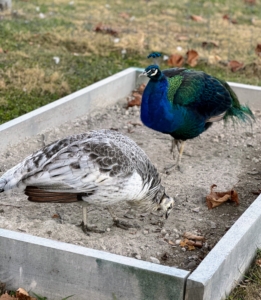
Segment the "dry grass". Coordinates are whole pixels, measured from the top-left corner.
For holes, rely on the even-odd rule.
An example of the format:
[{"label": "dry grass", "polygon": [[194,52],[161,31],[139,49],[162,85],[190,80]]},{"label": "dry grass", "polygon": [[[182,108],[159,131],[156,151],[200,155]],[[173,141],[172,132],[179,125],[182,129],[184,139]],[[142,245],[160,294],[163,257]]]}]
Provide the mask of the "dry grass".
[{"label": "dry grass", "polygon": [[[261,0],[253,7],[247,6],[243,0],[233,2],[226,0],[193,1],[163,0],[139,1],[115,0],[76,0],[70,5],[68,0],[57,0],[49,1],[37,0],[31,1],[13,0],[13,12],[0,13],[0,65],[0,97],[4,100],[0,104],[0,123],[61,97],[130,66],[144,67],[149,63],[146,57],[150,51],[158,51],[167,55],[178,53],[185,55],[188,49],[194,49],[200,54],[200,64],[196,67],[225,80],[261,85],[261,58],[256,55],[254,50],[257,43],[261,43],[260,27],[261,21]],[[219,61],[225,61],[235,59],[246,64],[245,69],[233,74],[228,68],[221,65]],[[214,41],[219,46],[206,49],[201,46],[203,41]],[[203,16],[204,22],[195,22],[189,17],[194,14]],[[223,19],[223,14],[229,14],[232,18],[237,20],[237,25]],[[97,25],[102,26],[105,32],[99,33],[94,31]],[[22,111],[19,104],[13,105],[18,97],[23,105]],[[61,59],[59,64],[55,64],[53,56],[57,56]],[[106,28],[114,30],[117,34],[113,35],[106,32]],[[166,67],[163,61],[162,67]]]},{"label": "dry grass", "polygon": [[226,300],[256,300],[261,299],[261,250],[257,250],[257,255],[249,271],[245,276],[243,281],[237,286],[231,294]]}]

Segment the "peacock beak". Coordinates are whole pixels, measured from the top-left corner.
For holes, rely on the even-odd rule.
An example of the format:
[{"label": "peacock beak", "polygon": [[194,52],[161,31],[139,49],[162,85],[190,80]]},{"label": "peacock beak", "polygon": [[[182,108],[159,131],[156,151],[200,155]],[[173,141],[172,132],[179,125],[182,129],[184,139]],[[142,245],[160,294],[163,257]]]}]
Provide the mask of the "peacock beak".
[{"label": "peacock beak", "polygon": [[140,73],[138,77],[145,76],[147,76],[147,72],[145,71],[141,73],[141,75]]}]

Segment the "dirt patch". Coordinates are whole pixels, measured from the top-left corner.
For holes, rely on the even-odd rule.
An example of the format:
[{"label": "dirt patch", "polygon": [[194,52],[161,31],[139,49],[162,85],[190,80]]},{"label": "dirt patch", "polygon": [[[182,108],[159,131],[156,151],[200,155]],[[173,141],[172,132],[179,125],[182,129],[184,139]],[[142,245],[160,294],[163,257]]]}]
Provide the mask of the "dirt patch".
[{"label": "dirt patch", "polygon": [[[79,119],[70,121],[57,128],[46,131],[34,138],[28,139],[22,143],[10,146],[8,151],[0,155],[0,167],[3,172],[15,165],[31,153],[46,144],[72,134],[84,132],[92,129],[111,128],[117,129],[131,138],[146,152],[161,174],[162,182],[166,189],[168,195],[175,197],[176,205],[169,218],[165,223],[158,215],[131,210],[124,204],[118,205],[114,207],[116,214],[130,222],[137,222],[141,228],[126,231],[112,225],[112,220],[107,210],[101,207],[95,207],[88,213],[89,223],[96,224],[99,228],[107,230],[104,234],[92,233],[87,237],[78,226],[81,221],[82,215],[81,205],[77,203],[65,204],[38,204],[27,201],[27,197],[18,193],[14,193],[7,195],[0,194],[0,227],[21,232],[118,254],[148,261],[159,262],[164,265],[173,266],[184,269],[193,270],[239,217],[257,197],[253,192],[259,190],[261,175],[261,158],[260,154],[261,136],[261,112],[255,111],[256,121],[253,126],[239,125],[230,123],[224,127],[222,123],[214,124],[208,131],[198,138],[187,142],[182,160],[183,172],[175,171],[168,175],[163,171],[164,167],[171,165],[173,161],[170,151],[170,136],[155,132],[141,125],[138,107],[125,108],[127,101],[124,99],[116,105],[97,114],[87,115]],[[227,202],[216,208],[208,210],[205,196],[209,194],[212,183],[217,185],[217,191],[225,191],[233,188],[238,192],[240,205],[236,206],[234,202]],[[191,232],[205,237],[206,241],[203,246],[192,251],[187,250],[178,244],[184,232]]]}]

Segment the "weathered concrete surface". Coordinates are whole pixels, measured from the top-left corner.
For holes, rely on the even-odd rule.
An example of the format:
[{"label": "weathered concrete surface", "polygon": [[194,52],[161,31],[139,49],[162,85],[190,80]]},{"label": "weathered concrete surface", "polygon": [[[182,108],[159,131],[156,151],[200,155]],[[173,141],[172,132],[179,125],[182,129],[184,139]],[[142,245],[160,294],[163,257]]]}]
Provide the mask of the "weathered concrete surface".
[{"label": "weathered concrete surface", "polygon": [[82,300],[90,299],[91,300],[123,299],[144,300],[163,300],[168,299],[183,300],[186,278],[190,272],[174,268],[168,267],[121,256],[87,248],[36,237],[26,234],[0,229],[0,281],[7,283],[7,288],[14,289],[21,287],[47,297],[50,300],[59,300],[63,297],[74,295],[71,299]]},{"label": "weathered concrete surface", "polygon": [[188,277],[185,300],[216,300],[225,299],[237,282],[241,279],[251,263],[256,253],[257,248],[261,246],[261,196],[259,196],[230,229],[212,250],[193,273]]},{"label": "weathered concrete surface", "polygon": [[6,10],[7,9],[11,9],[12,4],[12,0],[0,0],[0,11]]},{"label": "weathered concrete surface", "polygon": [[241,103],[244,103],[249,105],[251,109],[261,109],[261,87],[257,86],[253,86],[244,84],[229,82],[229,84],[235,92],[237,95]]}]

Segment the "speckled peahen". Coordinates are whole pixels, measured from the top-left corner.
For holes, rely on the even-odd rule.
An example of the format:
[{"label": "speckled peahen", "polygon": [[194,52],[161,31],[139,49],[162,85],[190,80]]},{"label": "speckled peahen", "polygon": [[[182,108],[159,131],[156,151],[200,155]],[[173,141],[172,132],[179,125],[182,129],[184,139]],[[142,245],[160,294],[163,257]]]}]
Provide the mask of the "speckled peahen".
[{"label": "speckled peahen", "polygon": [[[172,143],[171,152],[174,152],[175,143],[179,151],[177,166],[179,167],[180,161],[184,148],[184,144],[187,139],[192,139],[198,136],[212,125],[212,123],[224,119],[225,121],[230,118],[235,118],[244,121],[254,119],[253,114],[248,106],[241,105],[236,95],[228,84],[224,81],[211,76],[203,72],[190,69],[180,68],[174,68],[161,71],[158,65],[149,65],[140,76],[144,75],[150,78],[142,96],[141,111],[141,120],[147,127],[166,134],[170,134],[174,139]],[[155,52],[147,57],[157,58],[161,55]]]},{"label": "speckled peahen", "polygon": [[[108,207],[114,204],[127,201],[131,205],[144,209],[155,210],[161,210],[167,218],[174,205],[174,199],[165,195],[165,189],[161,184],[160,175],[143,150],[133,141],[129,138],[116,131],[104,129],[71,136],[57,141],[43,148],[24,159],[23,161],[4,173],[0,179],[0,192],[16,189],[24,191],[30,201],[39,202],[65,203],[81,201],[86,204],[91,204]],[[85,232],[90,229],[87,225],[87,215],[86,206],[83,206],[83,228]],[[124,222],[120,222],[113,212],[109,210],[116,225],[120,227],[129,226]]]}]

